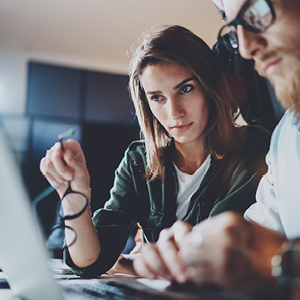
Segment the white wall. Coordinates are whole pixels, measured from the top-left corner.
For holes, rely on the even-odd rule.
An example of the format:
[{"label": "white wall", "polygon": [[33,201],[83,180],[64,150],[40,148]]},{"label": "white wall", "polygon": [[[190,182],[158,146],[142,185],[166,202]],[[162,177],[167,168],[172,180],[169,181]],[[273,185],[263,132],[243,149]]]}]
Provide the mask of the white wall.
[{"label": "white wall", "polygon": [[6,113],[23,114],[25,106],[26,92],[26,66],[27,58],[24,52],[19,51],[10,49],[0,48],[0,109],[0,113]]}]

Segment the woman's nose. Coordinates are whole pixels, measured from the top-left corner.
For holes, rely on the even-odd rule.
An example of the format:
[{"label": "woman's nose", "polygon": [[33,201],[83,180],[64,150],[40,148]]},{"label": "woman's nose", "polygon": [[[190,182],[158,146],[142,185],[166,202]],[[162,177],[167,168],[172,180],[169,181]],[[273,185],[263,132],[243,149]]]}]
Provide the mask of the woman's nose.
[{"label": "woman's nose", "polygon": [[170,98],[169,105],[169,110],[171,118],[175,120],[180,118],[185,115],[185,111],[183,106],[182,105],[181,101],[175,97],[171,99]]}]

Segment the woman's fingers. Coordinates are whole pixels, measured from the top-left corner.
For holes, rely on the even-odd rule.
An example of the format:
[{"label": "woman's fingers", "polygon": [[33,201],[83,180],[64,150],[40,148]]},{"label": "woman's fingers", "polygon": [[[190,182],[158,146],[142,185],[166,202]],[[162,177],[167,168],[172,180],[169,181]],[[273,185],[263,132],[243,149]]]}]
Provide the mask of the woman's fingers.
[{"label": "woman's fingers", "polygon": [[161,258],[168,271],[169,274],[171,274],[172,278],[179,283],[183,283],[187,281],[187,277],[185,273],[185,267],[181,259],[178,255],[178,248],[175,242],[174,237],[174,232],[171,227],[170,229],[166,229],[161,232],[157,245]]},{"label": "woman's fingers", "polygon": [[150,245],[145,245],[143,249],[142,254],[137,256],[134,260],[133,262],[133,266],[137,274],[144,277],[151,279],[153,279],[161,277],[165,279],[170,280],[172,279],[161,257],[157,247],[156,244],[148,244]]},{"label": "woman's fingers", "polygon": [[64,178],[62,178],[53,165],[51,158],[50,159],[51,154],[50,150],[47,150],[47,152],[44,158],[43,157],[40,163],[40,169],[42,173],[47,179],[50,183],[51,185],[55,186],[59,185],[58,186],[65,181]]},{"label": "woman's fingers", "polygon": [[181,244],[186,233],[190,232],[192,227],[184,222],[176,222],[172,227],[161,231],[159,238],[156,244],[153,244],[145,246],[142,251],[142,255],[134,262],[134,267],[139,274],[148,278],[155,278],[160,277],[180,283],[184,283],[189,279],[185,272],[186,268],[178,254],[179,247],[177,243]]},{"label": "woman's fingers", "polygon": [[176,221],[170,229],[172,230],[175,242],[178,247],[179,248],[183,247],[185,238],[190,231],[191,233],[191,231],[193,227],[189,224],[183,221]]},{"label": "woman's fingers", "polygon": [[89,174],[86,167],[85,158],[79,143],[72,139],[63,142],[64,147],[64,151],[62,150],[60,142],[56,143],[52,148],[48,150],[45,156],[40,163],[40,169],[43,174],[52,186],[56,188],[59,186],[63,186],[63,188],[57,189],[60,194],[65,191],[67,183],[71,181],[72,183],[72,188],[85,194],[89,199]]},{"label": "woman's fingers", "polygon": [[65,161],[64,158],[64,154],[66,154],[62,151],[60,143],[56,143],[50,150],[51,151],[50,158],[54,167],[56,171],[64,180],[68,181],[72,181],[73,179],[73,171],[70,167]]}]

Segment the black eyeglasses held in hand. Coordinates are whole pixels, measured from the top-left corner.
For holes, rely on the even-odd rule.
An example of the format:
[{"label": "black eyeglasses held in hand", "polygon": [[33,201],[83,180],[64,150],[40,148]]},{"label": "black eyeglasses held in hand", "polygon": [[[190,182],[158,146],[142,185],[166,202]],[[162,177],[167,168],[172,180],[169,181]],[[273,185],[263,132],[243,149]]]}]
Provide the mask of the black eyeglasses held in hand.
[{"label": "black eyeglasses held in hand", "polygon": [[[68,187],[66,191],[61,199],[58,204],[57,213],[57,223],[51,229],[49,237],[47,238],[46,245],[49,250],[53,250],[62,249],[69,247],[75,243],[77,236],[75,230],[69,226],[65,225],[65,220],[71,220],[76,218],[82,215],[86,209],[88,205],[88,200],[86,196],[82,193],[72,190],[71,186],[71,182],[68,182]],[[33,204],[36,212],[38,203],[42,201],[47,196],[55,190],[51,185],[34,199]],[[63,133],[58,136],[62,151],[64,152],[63,139],[69,136],[75,132],[74,128]],[[71,209],[66,212],[63,212],[62,203],[67,201],[68,205]]]},{"label": "black eyeglasses held in hand", "polygon": [[272,25],[276,18],[274,9],[272,5],[269,0],[247,0],[242,7],[236,17],[233,21],[223,26],[220,30],[218,36],[218,41],[224,43],[229,50],[238,50],[238,39],[236,29],[237,25],[243,26],[245,30],[255,33],[261,33],[265,31]]}]

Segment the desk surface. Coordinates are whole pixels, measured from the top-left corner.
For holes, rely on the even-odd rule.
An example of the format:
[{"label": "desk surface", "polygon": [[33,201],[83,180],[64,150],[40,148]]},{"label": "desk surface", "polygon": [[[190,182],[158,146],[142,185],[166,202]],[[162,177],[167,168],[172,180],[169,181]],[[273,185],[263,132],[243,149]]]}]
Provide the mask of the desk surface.
[{"label": "desk surface", "polygon": [[[217,291],[216,289],[196,289],[188,285],[186,286],[173,285],[169,282],[164,280],[150,280],[133,276],[121,274],[113,275],[102,275],[101,277],[94,279],[82,279],[68,272],[68,268],[60,261],[51,261],[50,265],[53,271],[53,275],[56,279],[59,285],[64,286],[71,286],[75,284],[104,285],[119,287],[123,289],[130,299],[143,299],[152,300],[152,299],[187,300],[257,300],[248,296],[236,293],[224,292]],[[0,300],[19,300],[19,298],[14,296],[13,292],[9,289],[0,289]],[[0,278],[5,278],[5,274],[0,271]],[[112,299],[111,296],[105,296],[101,299]],[[124,300],[128,298],[125,296]]]},{"label": "desk surface", "polygon": [[[159,289],[153,288],[153,289],[146,285],[141,281],[137,279],[119,279],[121,278],[115,279],[103,279],[99,278],[98,281],[103,284],[113,285],[118,287],[122,287],[123,285],[128,289],[131,285],[132,289],[128,294],[128,298],[133,299],[158,300],[201,300],[255,300],[247,296],[235,293],[229,293],[210,291],[203,291],[199,290],[196,292],[185,290],[177,287],[167,288],[163,291]],[[0,300],[22,300],[18,297],[16,297],[10,289],[0,289]],[[104,297],[100,299],[112,299],[111,296]],[[86,279],[84,281],[89,281],[92,279]],[[83,281],[81,279],[75,279],[74,281],[78,280]]]}]

